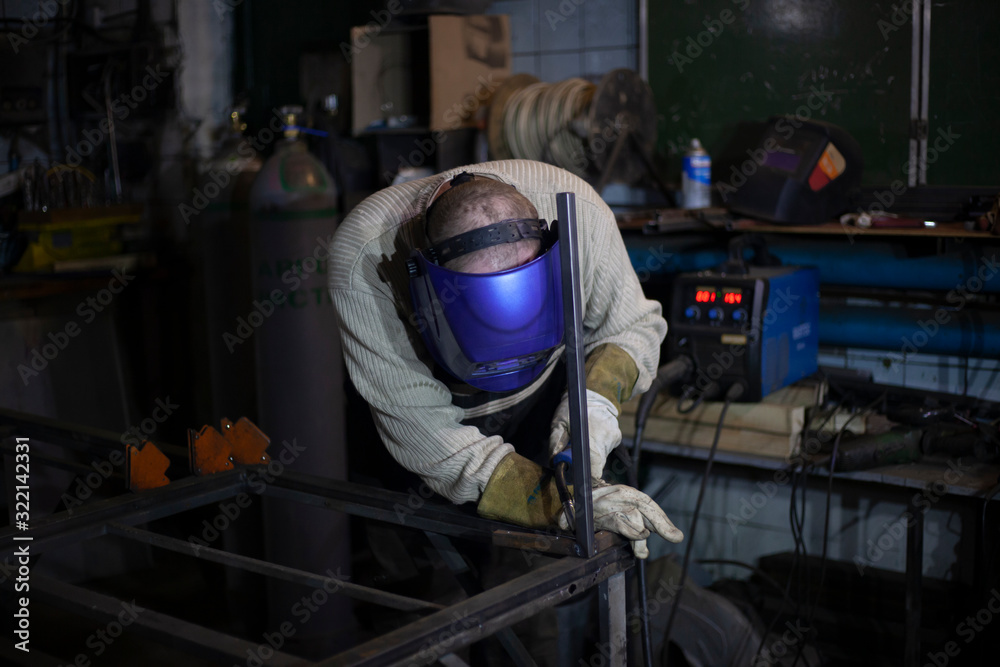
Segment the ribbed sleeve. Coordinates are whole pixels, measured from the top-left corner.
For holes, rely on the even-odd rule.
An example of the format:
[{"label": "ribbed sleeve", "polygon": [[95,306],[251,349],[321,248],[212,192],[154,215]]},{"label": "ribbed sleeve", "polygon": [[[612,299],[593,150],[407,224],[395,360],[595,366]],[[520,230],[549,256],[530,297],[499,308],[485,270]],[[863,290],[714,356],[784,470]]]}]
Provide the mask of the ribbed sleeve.
[{"label": "ribbed sleeve", "polygon": [[587,182],[557,167],[531,161],[515,160],[480,164],[453,170],[441,175],[388,188],[372,196],[353,210],[339,227],[331,247],[330,292],[340,320],[342,344],[349,373],[359,392],[370,403],[380,434],[393,457],[402,465],[422,477],[433,490],[455,502],[477,501],[498,462],[518,443],[504,443],[498,436],[484,437],[476,428],[460,425],[465,413],[453,404],[449,389],[432,375],[432,362],[415,327],[407,281],[406,261],[412,248],[425,246],[422,212],[429,194],[441,180],[461,171],[490,175],[514,186],[536,206],[542,219],[555,220],[555,193],[567,191],[576,192],[581,254],[586,352],[606,342],[620,346],[635,360],[640,374],[634,392],[644,391],[650,385],[666,328],[659,303],[645,299],[611,211]]}]

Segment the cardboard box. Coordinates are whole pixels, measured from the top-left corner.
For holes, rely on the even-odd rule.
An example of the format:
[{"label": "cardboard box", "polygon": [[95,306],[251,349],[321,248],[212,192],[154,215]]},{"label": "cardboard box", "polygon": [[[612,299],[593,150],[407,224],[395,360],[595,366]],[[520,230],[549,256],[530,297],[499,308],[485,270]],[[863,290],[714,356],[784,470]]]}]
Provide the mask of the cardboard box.
[{"label": "cardboard box", "polygon": [[511,59],[509,17],[501,15],[481,15],[459,16],[429,16],[426,26],[393,28],[391,24],[377,34],[365,27],[352,28],[352,43],[356,48],[352,61],[353,107],[352,132],[357,135],[374,128],[373,123],[404,115],[415,119],[416,126],[436,131],[455,130],[474,126],[476,113],[487,104],[493,92],[510,75]]}]

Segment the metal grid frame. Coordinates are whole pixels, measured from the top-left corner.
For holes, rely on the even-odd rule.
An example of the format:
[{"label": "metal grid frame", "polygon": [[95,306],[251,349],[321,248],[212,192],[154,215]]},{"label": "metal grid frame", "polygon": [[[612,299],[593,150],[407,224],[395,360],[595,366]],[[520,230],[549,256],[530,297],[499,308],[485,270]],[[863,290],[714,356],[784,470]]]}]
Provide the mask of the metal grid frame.
[{"label": "metal grid frame", "polygon": [[[533,662],[507,627],[594,586],[599,586],[600,641],[608,648],[608,663],[624,666],[626,646],[625,573],[635,562],[623,539],[604,531],[595,535],[592,509],[583,351],[582,295],[574,193],[556,195],[563,290],[566,357],[571,427],[577,537],[526,530],[511,530],[509,525],[477,518],[452,505],[424,505],[402,515],[395,508],[408,506],[407,495],[288,471],[259,491],[249,482],[260,466],[251,466],[206,477],[190,477],[141,494],[96,502],[79,512],[67,510],[32,525],[30,547],[35,554],[69,543],[112,535],[299,584],[326,585],[331,578],[191,543],[134,527],[138,525],[247,492],[321,506],[359,516],[426,531],[455,573],[463,567],[446,537],[486,541],[494,545],[565,556],[499,586],[483,591],[447,608],[337,579],[337,592],[400,610],[429,612],[426,617],[315,664],[275,650],[269,662],[276,665],[373,665],[422,664],[495,633],[518,665]],[[136,633],[216,658],[237,661],[256,644],[153,611],[136,620]],[[67,447],[108,455],[120,447],[116,435],[85,428],[74,428],[43,418],[0,410],[0,419],[21,433]],[[121,601],[93,591],[39,576],[33,585],[50,604],[105,619],[119,609]],[[0,533],[0,559],[11,557],[25,538],[12,527]],[[177,447],[162,447],[169,458],[183,460],[185,452]],[[47,463],[76,470],[80,465],[51,458]],[[455,616],[469,620],[460,631],[454,628]],[[10,451],[14,447],[6,441],[0,451]]]},{"label": "metal grid frame", "polygon": [[[596,534],[596,556],[581,558],[574,537],[537,531],[514,531],[510,526],[469,515],[457,506],[428,504],[402,516],[394,508],[408,500],[408,495],[286,471],[258,494],[250,482],[260,468],[253,466],[205,477],[190,477],[150,491],[95,502],[83,509],[61,512],[34,523],[29,532],[33,555],[71,543],[111,535],[194,556],[198,558],[295,583],[316,586],[330,584],[331,578],[161,535],[135,526],[246,493],[284,498],[451,537],[484,541],[500,546],[565,556],[501,585],[447,607],[336,579],[337,593],[395,609],[428,613],[423,618],[325,660],[314,663],[276,650],[270,665],[377,665],[425,663],[492,634],[597,585],[610,592],[617,608],[609,614],[624,620],[624,573],[634,562],[625,542],[610,533]],[[258,644],[150,610],[137,619],[128,631],[212,659],[239,661]],[[122,609],[120,599],[39,575],[32,575],[32,595],[49,604],[97,619],[110,620]],[[12,538],[25,535],[9,527],[0,533],[0,558],[9,558],[20,543]],[[455,613],[468,620],[455,629]],[[610,645],[624,648],[624,635]]]}]

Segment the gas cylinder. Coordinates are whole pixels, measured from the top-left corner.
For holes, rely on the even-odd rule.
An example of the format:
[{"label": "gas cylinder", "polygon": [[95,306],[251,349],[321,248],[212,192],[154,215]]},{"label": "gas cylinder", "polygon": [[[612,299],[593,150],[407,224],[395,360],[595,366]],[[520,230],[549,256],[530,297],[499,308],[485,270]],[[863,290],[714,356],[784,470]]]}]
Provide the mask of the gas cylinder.
[{"label": "gas cylinder", "polygon": [[253,346],[230,338],[242,316],[252,307],[253,295],[249,276],[251,268],[249,202],[250,187],[263,162],[255,151],[245,150],[250,145],[243,136],[245,107],[237,106],[231,110],[229,123],[218,148],[210,159],[199,165],[199,175],[195,189],[195,198],[203,198],[202,210],[189,221],[195,244],[199,251],[203,278],[211,394],[211,422],[217,424],[224,417],[235,421],[242,416],[256,420],[256,403]]},{"label": "gas cylinder", "polygon": [[[346,480],[346,457],[343,373],[337,321],[327,286],[328,248],[339,219],[337,190],[327,169],[310,153],[295,128],[301,107],[283,107],[284,135],[258,173],[251,190],[253,305],[245,317],[246,328],[240,335],[252,336],[255,342],[259,425],[270,438],[268,476],[278,477],[286,470],[332,479]],[[278,498],[264,498],[265,550],[269,561],[339,578],[349,576],[350,552],[346,514]],[[322,590],[324,603],[302,624],[290,614],[297,603],[317,590],[271,579],[269,585],[270,628],[292,621],[298,630],[288,641],[293,653],[319,657],[352,644],[353,616],[349,598]]]}]

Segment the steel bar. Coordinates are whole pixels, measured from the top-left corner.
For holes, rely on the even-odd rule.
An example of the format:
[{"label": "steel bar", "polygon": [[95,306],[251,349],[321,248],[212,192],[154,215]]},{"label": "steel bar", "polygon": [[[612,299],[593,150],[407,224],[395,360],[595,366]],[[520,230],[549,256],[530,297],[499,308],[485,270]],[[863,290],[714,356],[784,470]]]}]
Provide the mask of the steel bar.
[{"label": "steel bar", "polygon": [[914,506],[911,499],[909,514],[914,518],[907,524],[905,580],[906,579],[904,635],[905,634],[904,662],[904,667],[919,667],[922,655],[921,651],[922,585],[924,518],[923,511],[918,507]]},{"label": "steel bar", "polygon": [[[37,599],[42,600],[55,607],[104,621],[117,621],[123,612],[129,613],[130,623],[125,631],[157,641],[163,645],[194,653],[208,658],[221,664],[238,664],[246,661],[248,653],[258,650],[258,644],[228,635],[149,609],[142,608],[124,609],[125,603],[119,599],[33,573],[31,583],[32,603]],[[309,662],[274,649],[273,656],[268,661],[268,665],[303,665]]]},{"label": "steel bar", "polygon": [[315,588],[333,584],[334,590],[349,597],[404,611],[435,611],[443,609],[443,605],[391,593],[349,582],[343,579],[329,577],[241,555],[234,554],[117,523],[109,523],[108,534],[115,535],[179,553],[189,554],[197,558]]},{"label": "steel bar", "polygon": [[588,559],[566,558],[553,561],[497,587],[321,662],[317,664],[323,667],[337,667],[349,665],[417,665],[426,663],[526,618],[567,599],[630,567],[633,560],[626,547],[616,547]]},{"label": "steel bar", "polygon": [[[530,531],[496,530],[493,534],[493,544],[502,547],[533,550],[551,555],[570,555],[583,557],[578,545],[571,536],[537,531]],[[607,531],[598,531],[595,535],[595,545],[597,551],[603,551],[613,546],[625,544],[625,539],[615,533]]]},{"label": "steel bar", "polygon": [[575,194],[566,192],[556,194],[564,313],[564,337],[568,392],[576,522],[575,529],[577,542],[582,553],[589,556],[595,553],[594,524],[592,502],[588,424],[587,419],[584,361],[583,310],[582,284],[580,271],[581,259],[578,241]]},{"label": "steel bar", "polygon": [[[482,593],[483,589],[479,582],[472,574],[465,559],[457,550],[449,538],[442,535],[430,532],[425,532],[432,545],[436,548],[446,565],[456,578],[468,597]],[[511,628],[507,627],[500,630],[496,633],[497,638],[515,665],[519,667],[534,667],[535,663]]]},{"label": "steel bar", "polygon": [[537,551],[561,555],[582,555],[573,537],[523,529],[511,532],[509,524],[482,519],[455,505],[427,500],[416,494],[406,494],[345,482],[285,471],[268,484],[264,493],[269,496],[283,498],[305,503],[318,505],[360,516],[420,530],[435,532],[445,535],[493,543],[506,542],[509,547],[512,540],[520,539]]},{"label": "steel bar", "polygon": [[[40,440],[48,443],[91,453],[105,458],[115,451],[125,454],[120,433],[65,422],[7,409],[0,409],[0,423],[14,430],[16,435]],[[156,442],[156,446],[173,461],[187,461],[187,448]]]},{"label": "steel bar", "polygon": [[244,490],[246,475],[244,469],[203,478],[192,477],[137,495],[130,494],[90,504],[81,509],[67,510],[33,522],[26,533],[10,527],[0,532],[0,560],[15,552],[14,536],[28,536],[32,538],[31,547],[32,554],[106,534],[108,522],[118,522],[133,525],[169,516],[181,511],[209,504],[216,501],[231,497]]},{"label": "steel bar", "polygon": [[627,637],[626,630],[626,594],[625,585],[626,573],[622,571],[610,577],[599,584],[600,642],[608,648],[606,652],[600,651],[608,656],[608,666],[613,667],[624,667],[626,663]]}]

